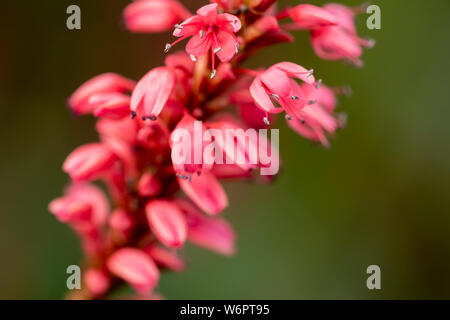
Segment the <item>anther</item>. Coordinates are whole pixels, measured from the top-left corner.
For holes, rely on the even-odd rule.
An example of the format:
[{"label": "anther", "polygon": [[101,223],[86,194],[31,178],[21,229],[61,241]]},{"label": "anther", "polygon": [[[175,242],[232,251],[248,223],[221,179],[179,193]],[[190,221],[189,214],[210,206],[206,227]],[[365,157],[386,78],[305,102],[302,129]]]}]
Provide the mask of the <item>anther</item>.
[{"label": "anther", "polygon": [[308,105],[311,105],[316,103],[316,100],[310,100],[309,102],[308,100]]},{"label": "anther", "polygon": [[220,47],[218,47],[214,49],[214,53],[216,54],[221,50],[223,49]]},{"label": "anther", "polygon": [[174,27],[177,29],[183,29],[183,26],[179,24],[175,24]]},{"label": "anther", "polygon": [[267,117],[264,117],[263,119],[264,123],[268,126],[270,125],[270,122]]},{"label": "anther", "polygon": [[316,89],[319,89],[321,87],[322,83],[322,79],[319,79],[316,84]]},{"label": "anther", "polygon": [[292,120],[292,117],[290,115],[286,114],[285,117],[286,120]]},{"label": "anther", "polygon": [[271,94],[271,96],[278,100],[280,99],[279,95],[277,94],[273,94],[275,93]]},{"label": "anther", "polygon": [[192,177],[190,171],[188,174],[188,182],[191,182],[192,181]]},{"label": "anther", "polygon": [[202,38],[203,40],[204,35],[204,31],[202,30],[200,30],[199,33],[200,38]]},{"label": "anther", "polygon": [[293,95],[292,97],[291,95],[292,100],[297,100],[301,99],[297,96]]},{"label": "anther", "polygon": [[168,53],[171,48],[171,44],[167,43],[165,46],[164,53]]},{"label": "anther", "polygon": [[214,79],[214,77],[215,77],[217,72],[215,68],[214,70],[212,70],[210,77],[210,79]]},{"label": "anther", "polygon": [[236,54],[238,54],[239,50],[239,43],[237,43],[236,46]]},{"label": "anther", "polygon": [[190,178],[186,176],[181,174],[177,174],[177,177],[181,179],[186,180]]},{"label": "anther", "polygon": [[132,111],[131,112],[131,119],[133,119],[137,116],[136,112]]},{"label": "anther", "polygon": [[190,54],[190,59],[194,62],[198,61],[197,60],[196,56],[192,54]]},{"label": "anther", "polygon": [[153,121],[155,121],[157,119],[156,116],[152,115],[150,116],[147,117],[147,118]]},{"label": "anther", "polygon": [[314,69],[310,69],[308,72],[307,77],[309,77],[313,75],[314,71]]}]

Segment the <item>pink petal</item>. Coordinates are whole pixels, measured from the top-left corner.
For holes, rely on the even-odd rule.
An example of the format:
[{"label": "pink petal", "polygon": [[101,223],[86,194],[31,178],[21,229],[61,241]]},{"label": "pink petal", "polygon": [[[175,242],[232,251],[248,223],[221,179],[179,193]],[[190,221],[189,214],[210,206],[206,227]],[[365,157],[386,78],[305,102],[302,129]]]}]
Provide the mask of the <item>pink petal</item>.
[{"label": "pink petal", "polygon": [[129,283],[132,286],[140,293],[143,294],[148,293],[153,290],[159,280],[159,271],[152,259],[145,253],[135,248],[121,248],[111,255],[107,261],[107,266],[110,272]]},{"label": "pink petal", "polygon": [[170,251],[158,245],[150,245],[143,250],[156,262],[156,264],[162,267],[168,268],[175,271],[181,271],[185,268],[185,264],[184,260],[177,255],[175,251]]},{"label": "pink petal", "polygon": [[282,62],[274,65],[273,67],[277,68],[285,72],[289,77],[293,77],[301,80],[309,84],[314,84],[315,80],[314,76],[310,73],[310,71],[303,67],[294,63],[290,62]]},{"label": "pink petal", "polygon": [[200,35],[196,34],[192,36],[192,37],[188,42],[186,46],[186,52],[191,55],[198,56],[206,55],[211,47],[212,42],[211,37],[210,35],[204,35],[203,38]]},{"label": "pink petal", "polygon": [[84,272],[84,281],[88,290],[94,298],[100,296],[106,292],[110,286],[110,280],[107,274],[102,270],[90,268]]},{"label": "pink petal", "polygon": [[89,98],[88,103],[94,107],[93,115],[97,117],[103,117],[113,119],[120,119],[125,117],[129,115],[130,105],[130,96],[120,93],[97,93],[99,94],[94,94]]},{"label": "pink petal", "polygon": [[178,181],[182,189],[198,207],[210,215],[214,215],[220,213],[224,208],[228,206],[228,200],[225,191],[213,174],[206,170],[205,170],[199,175],[193,175],[191,181],[187,179],[178,178]]},{"label": "pink petal", "polygon": [[257,106],[262,110],[271,113],[276,113],[281,112],[275,106],[272,101],[266,90],[263,86],[263,85],[261,81],[258,77],[253,80],[253,81],[249,89],[250,93],[254,100]]},{"label": "pink petal", "polygon": [[218,5],[214,3],[214,4],[205,5],[197,10],[197,15],[201,16],[204,20],[205,25],[206,24],[212,24],[216,23],[217,17],[217,9]]},{"label": "pink petal", "polygon": [[147,172],[143,174],[139,180],[138,185],[138,191],[140,195],[145,196],[153,196],[157,195],[160,191],[162,186],[158,179],[155,176],[155,175],[149,172]]},{"label": "pink petal", "polygon": [[226,24],[230,26],[231,26],[231,31],[235,32],[234,33],[238,32],[241,28],[242,27],[240,19],[234,15],[227,13],[223,13],[218,16],[218,23],[222,24]]},{"label": "pink petal", "polygon": [[300,4],[291,9],[289,13],[291,18],[296,24],[299,28],[304,29],[310,29],[327,26],[334,25],[338,22],[335,16],[326,10],[316,6],[308,4]]},{"label": "pink petal", "polygon": [[220,48],[220,49],[216,54],[222,62],[227,62],[231,60],[236,53],[236,47],[238,43],[238,41],[234,35],[229,32],[219,30],[216,35],[217,43],[217,45],[213,48],[216,49]]},{"label": "pink petal", "polygon": [[185,243],[187,231],[186,222],[183,215],[177,206],[171,202],[166,200],[151,200],[146,206],[146,214],[148,222],[152,231],[161,242],[167,246],[174,247],[179,247]]},{"label": "pink petal", "polygon": [[131,111],[136,113],[140,117],[157,117],[166,103],[174,88],[176,80],[175,75],[171,69],[166,67],[158,67],[147,73],[137,84],[132,94],[130,105]]}]

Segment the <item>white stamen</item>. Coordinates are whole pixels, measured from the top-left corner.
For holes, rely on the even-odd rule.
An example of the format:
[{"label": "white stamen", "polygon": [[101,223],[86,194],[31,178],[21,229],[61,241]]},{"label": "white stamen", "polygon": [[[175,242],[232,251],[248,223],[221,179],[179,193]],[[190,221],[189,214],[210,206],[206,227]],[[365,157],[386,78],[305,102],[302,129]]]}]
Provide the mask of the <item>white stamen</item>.
[{"label": "white stamen", "polygon": [[175,24],[174,27],[177,29],[183,29],[183,26],[179,24]]},{"label": "white stamen", "polygon": [[215,68],[214,70],[212,70],[211,74],[210,79],[214,79],[214,77],[215,77],[217,72]]},{"label": "white stamen", "polygon": [[214,49],[214,54],[216,54],[221,50],[223,49],[220,47],[218,47]]},{"label": "white stamen", "polygon": [[239,43],[237,43],[236,46],[236,55],[239,51]]},{"label": "white stamen", "polygon": [[319,79],[316,84],[316,89],[319,89],[321,87],[322,83],[322,79]]},{"label": "white stamen", "polygon": [[199,31],[200,38],[202,38],[203,40],[204,35],[204,31],[202,30]]},{"label": "white stamen", "polygon": [[297,96],[293,95],[292,97],[291,95],[292,100],[297,100],[301,99]]},{"label": "white stamen", "polygon": [[190,179],[186,176],[181,174],[177,174],[177,177],[184,180]]},{"label": "white stamen", "polygon": [[196,56],[192,54],[191,53],[190,58],[193,62],[196,62],[197,60]]},{"label": "white stamen", "polygon": [[165,46],[164,52],[167,53],[168,53],[171,48],[171,44],[167,43]]},{"label": "white stamen", "polygon": [[307,77],[309,77],[313,75],[314,71],[314,69],[310,69],[308,72]]},{"label": "white stamen", "polygon": [[285,117],[286,120],[292,120],[292,117],[290,115],[286,114]]},{"label": "white stamen", "polygon": [[263,119],[264,123],[268,126],[270,125],[270,122],[267,117],[264,117]]}]

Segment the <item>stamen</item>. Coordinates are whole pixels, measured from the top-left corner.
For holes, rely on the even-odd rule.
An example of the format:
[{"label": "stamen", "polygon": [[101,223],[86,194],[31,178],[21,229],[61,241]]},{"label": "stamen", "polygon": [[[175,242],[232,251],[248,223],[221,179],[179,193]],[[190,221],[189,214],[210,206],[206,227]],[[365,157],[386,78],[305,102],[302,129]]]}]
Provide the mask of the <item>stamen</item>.
[{"label": "stamen", "polygon": [[191,182],[192,181],[192,177],[190,171],[188,174],[188,182]]},{"label": "stamen", "polygon": [[216,54],[221,50],[223,49],[220,47],[218,47],[214,49],[214,54]]},{"label": "stamen", "polygon": [[210,76],[210,79],[214,79],[215,75],[216,77],[217,70],[215,69],[213,69]]},{"label": "stamen", "polygon": [[305,122],[305,119],[301,118],[303,119],[300,120],[302,124],[305,124],[306,120]]},{"label": "stamen", "polygon": [[176,176],[181,179],[186,180],[190,178],[186,176],[181,174],[177,174]]},{"label": "stamen", "polygon": [[152,115],[148,116],[147,117],[147,118],[153,121],[155,121],[157,119],[156,116]]},{"label": "stamen", "polygon": [[236,54],[238,54],[239,50],[239,43],[237,43],[236,46]]},{"label": "stamen", "polygon": [[166,43],[164,51],[164,53],[168,53],[172,46],[171,44],[167,43]]},{"label": "stamen", "polygon": [[308,105],[311,105],[316,103],[316,100],[310,100],[309,102],[308,100]]},{"label": "stamen", "polygon": [[322,79],[319,79],[316,84],[316,89],[319,89],[321,87],[322,83]]},{"label": "stamen", "polygon": [[183,26],[179,24],[175,24],[174,27],[177,29],[183,29]]},{"label": "stamen", "polygon": [[268,126],[270,125],[270,122],[267,117],[264,117],[263,119],[264,123]]},{"label": "stamen", "polygon": [[137,116],[136,112],[132,111],[131,112],[131,119],[133,119]]},{"label": "stamen", "polygon": [[190,54],[190,59],[194,62],[198,61],[197,60],[196,56],[192,54]]},{"label": "stamen", "polygon": [[307,77],[309,77],[313,75],[314,71],[314,69],[310,69],[308,72]]},{"label": "stamen", "polygon": [[286,120],[292,120],[292,117],[288,114],[286,114],[285,117]]},{"label": "stamen", "polygon": [[292,97],[291,95],[292,100],[297,100],[301,99],[297,96],[293,95]]},{"label": "stamen", "polygon": [[278,100],[280,99],[279,95],[277,94],[272,93],[271,96]]},{"label": "stamen", "polygon": [[202,29],[199,31],[199,35],[202,40],[204,36],[204,31]]}]

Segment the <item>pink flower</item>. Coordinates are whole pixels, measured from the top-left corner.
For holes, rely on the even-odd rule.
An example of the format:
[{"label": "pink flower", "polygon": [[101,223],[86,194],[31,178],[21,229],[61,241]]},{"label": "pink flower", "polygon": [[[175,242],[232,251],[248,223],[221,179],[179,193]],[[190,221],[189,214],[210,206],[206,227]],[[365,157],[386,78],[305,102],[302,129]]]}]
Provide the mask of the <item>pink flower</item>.
[{"label": "pink flower", "polygon": [[188,240],[195,245],[200,246],[225,255],[233,255],[235,251],[235,233],[230,224],[223,219],[218,218],[206,217],[193,205],[187,201],[179,199],[177,202],[182,209],[186,216],[188,227]]},{"label": "pink flower", "polygon": [[321,8],[309,5],[302,4],[295,7],[290,11],[290,16],[300,29],[307,29],[311,30],[311,41],[313,49],[320,58],[328,60],[340,60],[345,59],[358,66],[362,65],[360,58],[363,52],[362,47],[370,48],[374,45],[373,41],[363,39],[357,36],[356,29],[354,22],[354,16],[361,8],[351,8],[338,4],[328,4]]},{"label": "pink flower", "polygon": [[157,284],[159,280],[159,271],[157,267],[150,257],[147,254],[140,250],[133,248],[125,247],[127,248],[122,248],[114,252],[107,260],[107,269],[114,274],[129,283],[137,291],[142,294],[146,294],[151,292]]},{"label": "pink flower", "polygon": [[165,245],[171,247],[179,247],[183,245],[186,239],[187,229],[186,222],[183,215],[177,206],[171,202],[166,200],[152,200],[147,204],[145,209],[148,222],[152,231],[158,239],[160,241]]},{"label": "pink flower", "polygon": [[326,26],[331,26],[337,24],[337,18],[331,13],[326,10],[316,6],[308,4],[300,4],[291,9],[289,13],[292,19],[300,29],[313,29]]},{"label": "pink flower", "polygon": [[191,15],[185,7],[176,0],[139,0],[130,4],[125,8],[124,13],[125,24],[128,29],[133,32],[160,32],[170,30],[174,25],[182,20],[189,18]]},{"label": "pink flower", "polygon": [[[313,70],[308,70],[301,66],[290,62],[281,62],[271,67],[257,76],[253,81],[250,87],[250,92],[257,106],[267,114],[264,120],[268,125],[268,113],[278,113],[285,111],[289,117],[293,117],[300,118],[300,111],[310,101],[306,99],[300,86],[293,78],[299,79],[309,85],[315,85],[316,83],[313,74]],[[273,100],[274,100],[283,108],[277,108]]]},{"label": "pink flower", "polygon": [[137,115],[143,119],[147,119],[156,120],[156,118],[160,113],[168,100],[174,88],[176,79],[173,72],[170,68],[160,67],[152,70],[145,75],[137,84],[132,94],[130,105],[132,117]]},{"label": "pink flower", "polygon": [[79,147],[72,152],[66,159],[63,165],[63,170],[70,175],[73,180],[80,181],[94,180],[100,177],[112,167],[116,160],[114,153],[105,145],[101,143],[91,143]]},{"label": "pink flower", "polygon": [[77,114],[85,114],[93,112],[95,105],[89,102],[92,96],[96,94],[105,94],[122,93],[132,91],[135,85],[134,81],[123,77],[114,73],[104,73],[93,78],[81,85],[72,95],[69,99],[68,103],[72,111]]},{"label": "pink flower", "polygon": [[241,21],[235,16],[228,13],[218,14],[217,9],[218,5],[215,3],[204,6],[198,10],[196,15],[188,19],[179,25],[177,25],[173,35],[180,38],[173,43],[166,45],[166,52],[174,45],[185,38],[192,37],[186,46],[186,51],[194,61],[199,56],[206,55],[211,49],[212,63],[212,68],[213,72],[211,76],[213,79],[215,75],[214,54],[223,62],[227,62],[231,60],[238,50],[238,41],[234,34],[241,29]]},{"label": "pink flower", "polygon": [[228,206],[228,199],[223,188],[214,175],[206,169],[199,175],[193,175],[191,180],[184,178],[178,177],[178,181],[182,189],[186,194],[197,206],[210,215],[214,215],[219,213]]},{"label": "pink flower", "polygon": [[185,264],[184,260],[177,255],[175,251],[170,251],[156,244],[152,244],[143,249],[155,262],[159,266],[170,269],[177,272],[181,271],[185,268]]},{"label": "pink flower", "polygon": [[287,121],[288,125],[295,131],[306,138],[315,141],[320,141],[324,147],[329,147],[329,143],[326,134],[333,134],[344,123],[333,113],[337,103],[334,93],[330,89],[323,85],[318,89],[304,88],[305,95],[316,102],[306,106],[301,111],[302,120],[294,119]]},{"label": "pink flower", "polygon": [[96,298],[103,294],[109,289],[110,285],[110,280],[107,273],[102,270],[92,268],[84,271],[84,281],[87,288],[93,297]]}]

